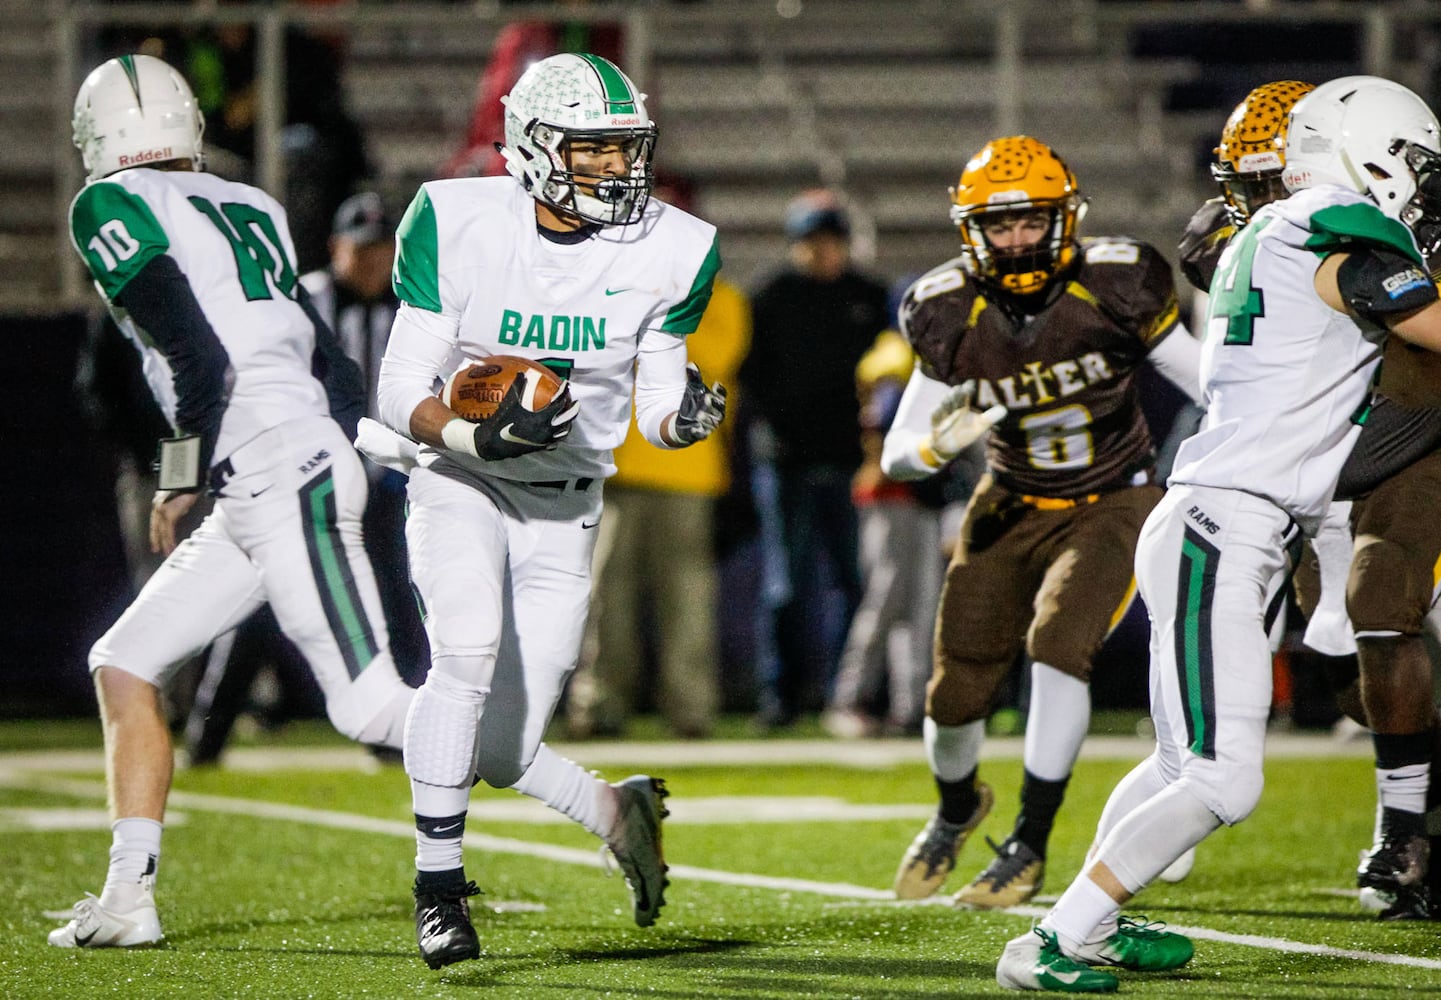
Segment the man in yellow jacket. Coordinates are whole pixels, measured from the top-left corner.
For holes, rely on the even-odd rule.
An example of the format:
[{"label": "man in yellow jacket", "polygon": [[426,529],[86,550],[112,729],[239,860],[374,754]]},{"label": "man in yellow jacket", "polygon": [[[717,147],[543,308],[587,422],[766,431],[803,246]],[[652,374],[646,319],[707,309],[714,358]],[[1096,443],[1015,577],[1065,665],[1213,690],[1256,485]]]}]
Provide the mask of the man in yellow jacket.
[{"label": "man in yellow jacket", "polygon": [[[597,546],[591,610],[579,668],[571,682],[567,716],[572,737],[620,736],[630,715],[640,704],[649,635],[658,671],[652,702],[673,732],[683,738],[703,738],[710,733],[718,708],[717,572],[714,548],[715,504],[731,483],[726,429],[682,451],[661,451],[648,443],[633,429],[614,456],[618,471],[605,485],[604,509]],[[717,278],[710,303],[697,331],[686,340],[689,357],[710,377],[731,386],[751,339],[750,303],[736,286]]]}]

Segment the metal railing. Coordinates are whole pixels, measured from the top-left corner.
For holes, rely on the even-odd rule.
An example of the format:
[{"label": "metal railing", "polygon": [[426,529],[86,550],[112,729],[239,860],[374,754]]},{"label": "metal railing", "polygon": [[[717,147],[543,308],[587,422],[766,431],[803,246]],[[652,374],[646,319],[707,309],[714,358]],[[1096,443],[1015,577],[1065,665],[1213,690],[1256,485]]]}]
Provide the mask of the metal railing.
[{"label": "metal railing", "polygon": [[[577,7],[562,2],[510,7],[495,0],[472,2],[366,2],[312,6],[301,3],[107,3],[46,0],[54,21],[56,85],[73,95],[85,70],[90,36],[103,27],[171,28],[247,23],[256,29],[257,93],[255,178],[269,192],[284,190],[284,162],[280,147],[285,87],[284,36],[291,25],[344,35],[361,29],[400,32],[424,28],[459,33],[483,28],[491,33],[512,19],[544,19],[622,22],[626,31],[626,69],[644,88],[652,77],[656,57],[677,39],[724,38],[733,58],[750,59],[777,75],[782,92],[791,93],[790,127],[813,133],[818,178],[843,189],[847,179],[840,158],[827,150],[815,127],[815,108],[792,80],[779,35],[818,22],[837,32],[854,22],[860,42],[880,24],[920,18],[940,31],[983,31],[990,34],[991,104],[995,134],[1010,134],[1021,128],[1023,83],[1029,58],[1027,28],[1039,23],[1079,45],[1122,54],[1125,37],[1140,27],[1222,24],[1243,32],[1274,22],[1314,23],[1320,19],[1348,25],[1360,33],[1363,71],[1393,77],[1418,34],[1434,33],[1441,20],[1441,5],[1419,0],[1391,0],[1233,3],[1192,0],[1145,2],[1101,2],[1097,0],[756,0],[706,0],[683,4],[657,0],[602,0]],[[56,240],[64,305],[90,301],[82,270],[69,245],[66,215],[71,197],[82,181],[78,157],[66,142],[54,151]],[[69,99],[60,100],[56,132],[69,138]],[[1140,125],[1154,135],[1155,120]]]}]

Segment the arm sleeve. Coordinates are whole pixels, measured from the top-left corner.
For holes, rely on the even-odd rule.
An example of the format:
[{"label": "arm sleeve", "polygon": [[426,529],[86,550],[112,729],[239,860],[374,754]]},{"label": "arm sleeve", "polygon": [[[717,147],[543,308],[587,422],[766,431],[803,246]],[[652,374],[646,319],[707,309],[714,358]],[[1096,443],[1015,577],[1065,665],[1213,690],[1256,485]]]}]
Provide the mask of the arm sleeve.
[{"label": "arm sleeve", "polygon": [[679,409],[685,393],[687,353],[684,338],[647,330],[641,338],[637,360],[635,395],[635,412],[637,428],[649,443],[665,450],[673,450],[673,446],[664,442],[660,433],[664,420]]},{"label": "arm sleeve", "polygon": [[227,375],[230,363],[226,350],[207,319],[186,278],[173,258],[163,254],[150,259],[117,293],[114,300],[151,339],[171,367],[176,395],[176,432],[196,435],[201,438],[200,467],[203,473],[210,465],[228,398]]},{"label": "arm sleeve", "polygon": [[1200,344],[1181,323],[1177,323],[1170,333],[1152,348],[1147,358],[1157,371],[1175,385],[1195,403],[1201,404],[1203,395],[1200,383]]},{"label": "arm sleeve", "polygon": [[312,357],[312,374],[324,385],[331,415],[341,426],[351,440],[355,439],[359,419],[364,416],[366,401],[366,389],[360,369],[354,360],[345,354],[337,335],[321,316],[304,285],[296,284],[296,299],[315,328],[315,347]]},{"label": "arm sleeve", "polygon": [[1336,271],[1338,288],[1345,303],[1356,312],[1382,325],[1384,316],[1413,311],[1437,300],[1437,289],[1425,269],[1406,256],[1387,247],[1376,245],[1357,245]]},{"label": "arm sleeve", "polygon": [[421,401],[435,393],[435,384],[457,343],[458,319],[415,307],[403,302],[396,316],[381,365],[377,390],[378,407],[382,421],[400,434],[410,437],[410,417]]},{"label": "arm sleeve", "polygon": [[1190,219],[1178,246],[1179,267],[1190,284],[1200,291],[1208,291],[1222,253],[1235,233],[1235,228],[1228,216],[1224,199],[1214,198],[1205,202]]},{"label": "arm sleeve", "polygon": [[926,375],[918,363],[903,392],[894,418],[884,440],[881,458],[881,470],[887,477],[900,481],[920,479],[933,475],[938,469],[927,465],[921,458],[919,447],[922,440],[930,435],[930,415],[944,400],[950,388],[947,384]]}]

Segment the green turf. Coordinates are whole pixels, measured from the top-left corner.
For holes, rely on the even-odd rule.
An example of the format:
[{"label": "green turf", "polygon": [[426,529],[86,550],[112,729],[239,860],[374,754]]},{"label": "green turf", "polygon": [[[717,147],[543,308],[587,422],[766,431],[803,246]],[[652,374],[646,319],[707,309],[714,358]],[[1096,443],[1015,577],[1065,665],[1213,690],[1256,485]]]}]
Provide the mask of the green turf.
[{"label": "green turf", "polygon": [[[515,793],[476,789],[470,832],[575,850],[575,861],[469,849],[468,870],[486,892],[475,904],[484,957],[436,973],[415,956],[408,887],[412,872],[408,789],[400,770],[182,770],[159,879],[166,945],[143,951],[66,952],[45,946],[46,911],[65,909],[85,890],[99,891],[109,837],[103,829],[30,830],[15,820],[14,809],[104,808],[99,771],[18,778],[11,757],[0,756],[0,936],[0,997],[376,998],[424,997],[897,998],[1005,995],[994,983],[994,963],[1006,939],[1027,930],[1030,916],[912,905],[676,875],[661,922],[646,931],[631,924],[624,884],[591,864],[598,842],[574,825],[514,819]],[[1209,838],[1189,880],[1147,890],[1132,909],[1178,925],[1441,961],[1436,923],[1380,924],[1347,897],[1358,848],[1369,838],[1374,790],[1366,759],[1272,760],[1263,803],[1247,823]],[[933,784],[922,763],[860,769],[813,763],[664,767],[678,816],[666,829],[667,856],[674,866],[883,889],[921,820],[907,817],[764,823],[747,819],[744,803],[714,810],[707,822],[682,822],[684,803],[729,797],[829,797],[857,805],[930,806]],[[1169,975],[1122,974],[1122,993],[1147,997],[1386,997],[1441,994],[1441,971],[1199,939],[1193,964]],[[1059,892],[1079,867],[1104,798],[1131,761],[1085,761],[1079,766],[1053,842],[1046,892]],[[1001,839],[1015,811],[1020,762],[995,759],[982,766],[999,799],[982,832]],[[291,818],[255,818],[251,803],[281,804],[333,822],[354,815],[387,821],[396,832],[355,832]],[[953,888],[984,864],[987,849],[979,837],[964,851]],[[0,747],[61,746],[0,724]],[[296,736],[299,746],[342,746],[308,731]],[[74,746],[95,747],[93,727],[70,733]],[[622,762],[603,769],[614,780],[643,767]],[[217,812],[217,797],[239,804],[236,812]],[[512,818],[487,822],[488,808]],[[586,747],[567,747],[583,764]]]}]

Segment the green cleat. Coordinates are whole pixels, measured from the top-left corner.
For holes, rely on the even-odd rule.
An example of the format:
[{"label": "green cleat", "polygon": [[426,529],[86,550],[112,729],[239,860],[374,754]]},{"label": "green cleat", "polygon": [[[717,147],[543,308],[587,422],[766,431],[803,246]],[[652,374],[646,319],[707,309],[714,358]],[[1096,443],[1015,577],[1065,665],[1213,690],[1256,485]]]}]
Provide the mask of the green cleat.
[{"label": "green cleat", "polygon": [[1063,952],[1054,934],[1037,927],[1029,932],[1008,942],[996,967],[996,982],[1007,989],[1075,993],[1108,993],[1117,991],[1118,981],[1114,975],[1093,969]]},{"label": "green cleat", "polygon": [[1093,966],[1109,966],[1144,972],[1157,972],[1173,970],[1186,964],[1194,956],[1194,946],[1191,940],[1183,935],[1163,930],[1165,924],[1158,922],[1149,922],[1143,917],[1133,919],[1123,916],[1119,918],[1117,932],[1095,945],[1087,945],[1075,957]]}]

